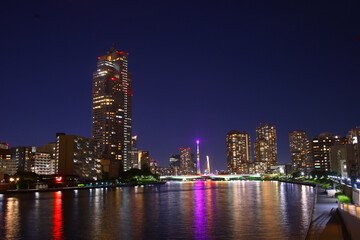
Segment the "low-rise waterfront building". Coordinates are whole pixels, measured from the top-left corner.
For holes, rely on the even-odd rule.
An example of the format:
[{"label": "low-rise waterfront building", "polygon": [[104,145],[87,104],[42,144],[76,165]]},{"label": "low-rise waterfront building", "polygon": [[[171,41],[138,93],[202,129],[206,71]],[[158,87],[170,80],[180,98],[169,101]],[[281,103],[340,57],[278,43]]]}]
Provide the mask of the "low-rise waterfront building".
[{"label": "low-rise waterfront building", "polygon": [[7,143],[0,143],[0,173],[11,175],[12,175],[16,173],[18,169],[18,165],[16,161],[11,158],[12,154],[12,152],[9,148]]},{"label": "low-rise waterfront building", "polygon": [[101,167],[100,165],[101,161],[98,155],[97,148],[98,144],[96,140],[89,138],[73,135],[57,134],[56,151],[56,162],[58,165],[58,170],[57,174],[64,175],[76,175],[84,179],[89,179],[96,180],[101,177]]},{"label": "low-rise waterfront building", "polygon": [[55,174],[55,160],[56,159],[52,158],[52,155],[48,153],[39,152],[35,152],[33,157],[33,161],[31,165],[31,172],[33,172],[40,175],[51,175]]}]

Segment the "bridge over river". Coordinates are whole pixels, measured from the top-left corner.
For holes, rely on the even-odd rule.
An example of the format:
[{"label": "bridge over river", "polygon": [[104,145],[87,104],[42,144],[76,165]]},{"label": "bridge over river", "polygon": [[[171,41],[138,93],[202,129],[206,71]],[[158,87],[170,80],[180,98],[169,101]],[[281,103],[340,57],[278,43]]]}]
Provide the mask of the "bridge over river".
[{"label": "bridge over river", "polygon": [[165,180],[172,181],[170,180],[177,181],[184,181],[203,180],[208,180],[206,179],[215,180],[227,180],[225,181],[232,180],[239,180],[249,178],[259,178],[263,176],[258,174],[253,174],[229,175],[219,175],[211,174],[209,175],[188,175],[168,176],[161,176],[160,178],[161,180]]}]

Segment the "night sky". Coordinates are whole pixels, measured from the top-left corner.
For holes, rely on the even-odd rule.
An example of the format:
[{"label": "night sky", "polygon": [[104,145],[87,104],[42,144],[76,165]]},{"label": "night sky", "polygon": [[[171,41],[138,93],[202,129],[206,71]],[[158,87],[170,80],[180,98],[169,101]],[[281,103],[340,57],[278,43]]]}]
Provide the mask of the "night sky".
[{"label": "night sky", "polygon": [[345,136],[349,130],[360,124],[359,98],[360,54],[360,1],[353,0],[343,1],[287,1],[103,1],[81,0],[28,1],[2,0],[0,4],[0,63],[1,71],[0,80],[1,99],[0,140],[7,142],[12,146],[39,146],[55,140],[56,131],[91,137],[91,108],[92,74],[96,69],[97,57],[106,53],[113,44],[121,51],[129,52],[129,71],[133,73],[133,134],[139,135],[138,148],[146,151],[163,166],[168,166],[168,155],[179,153],[179,147],[191,147],[195,153],[195,138],[201,139],[202,169],[205,165],[205,155],[209,155],[214,169],[226,169],[226,151],[225,134],[232,129],[249,132],[254,142],[256,127],[261,123],[269,122],[277,126],[278,146],[278,158],[280,163],[289,162],[288,132],[299,129],[308,131],[310,137],[325,131]]}]

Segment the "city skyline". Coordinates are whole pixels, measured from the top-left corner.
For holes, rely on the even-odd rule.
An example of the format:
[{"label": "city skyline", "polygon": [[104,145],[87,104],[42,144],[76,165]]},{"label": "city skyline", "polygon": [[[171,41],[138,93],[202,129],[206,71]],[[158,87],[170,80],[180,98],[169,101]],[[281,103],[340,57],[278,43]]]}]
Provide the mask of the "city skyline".
[{"label": "city skyline", "polygon": [[[258,23],[244,18],[249,5],[235,4],[233,10],[225,10],[215,4],[208,4],[202,20],[196,11],[202,9],[201,4],[194,4],[185,23],[176,22],[171,16],[177,16],[187,9],[170,4],[169,10],[160,7],[155,15],[148,12],[149,4],[138,9],[128,2],[121,33],[108,34],[112,27],[105,24],[111,17],[100,19],[93,16],[98,10],[91,2],[86,6],[75,2],[70,9],[63,9],[61,3],[16,6],[7,2],[2,9],[9,9],[1,15],[3,21],[11,22],[10,27],[2,30],[6,38],[1,39],[3,47],[16,43],[16,48],[5,48],[0,63],[5,68],[0,87],[6,90],[1,97],[6,115],[1,122],[0,141],[8,142],[12,146],[40,146],[54,140],[54,133],[59,132],[91,137],[91,74],[96,68],[96,58],[103,55],[114,43],[117,48],[130,53],[131,71],[134,75],[134,114],[133,133],[138,135],[138,148],[150,150],[152,156],[163,166],[167,165],[169,154],[177,152],[179,146],[187,145],[195,149],[194,139],[201,139],[201,162],[205,161],[206,154],[210,156],[212,166],[216,169],[226,169],[226,153],[225,134],[233,128],[248,132],[254,142],[256,128],[260,122],[270,122],[277,127],[279,163],[290,163],[288,132],[299,129],[306,130],[309,138],[324,132],[330,132],[335,135],[346,136],[347,132],[359,125],[359,113],[355,111],[357,104],[357,93],[349,94],[349,90],[358,88],[360,44],[355,19],[356,13],[355,8],[333,5],[323,12],[321,4],[314,4],[311,10],[290,8],[287,14],[282,6],[275,6],[274,13],[267,12],[266,5],[273,7],[270,2],[256,7]],[[45,8],[56,6],[63,10],[50,14]],[[86,20],[88,24],[77,34],[77,25]],[[149,22],[149,29],[137,28],[145,19]],[[21,56],[22,61],[28,63],[18,68],[16,56]],[[68,16],[68,21],[58,22],[58,17],[64,14]],[[301,23],[291,18],[291,14],[303,17]],[[233,36],[229,41],[215,36],[221,35]],[[281,17],[289,19],[275,26]],[[169,33],[166,38],[163,34],[164,30]],[[324,107],[321,99],[327,99]],[[338,99],[347,99],[344,104]],[[265,33],[261,37],[256,32]],[[45,33],[50,26],[52,31]],[[19,14],[12,14],[16,9]],[[237,114],[234,109],[241,109]],[[98,27],[98,21],[103,24]]]}]

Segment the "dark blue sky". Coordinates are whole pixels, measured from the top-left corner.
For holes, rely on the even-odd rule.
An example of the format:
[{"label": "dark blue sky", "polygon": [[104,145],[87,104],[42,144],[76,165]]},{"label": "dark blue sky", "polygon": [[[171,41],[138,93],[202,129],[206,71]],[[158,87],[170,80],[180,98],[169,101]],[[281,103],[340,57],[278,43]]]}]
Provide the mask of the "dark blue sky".
[{"label": "dark blue sky", "polygon": [[195,138],[201,139],[201,160],[205,163],[205,155],[209,155],[214,168],[226,169],[226,157],[225,134],[232,129],[249,132],[253,142],[256,128],[260,122],[273,123],[277,126],[279,162],[289,162],[288,132],[297,129],[307,130],[310,137],[325,131],[342,135],[359,124],[360,28],[360,2],[355,0],[341,1],[183,1],[102,1],[80,0],[28,1],[2,0],[0,4],[0,60],[1,72],[0,79],[1,99],[0,141],[7,141],[11,146],[26,145],[40,145],[55,140],[55,132],[61,132],[91,137],[91,99],[92,73],[96,68],[97,57],[103,55],[114,42],[117,48],[130,53],[129,69],[133,74],[133,133],[139,135],[139,149],[150,151],[151,156],[164,166],[168,164],[168,154],[178,153],[180,146],[195,148]]}]

